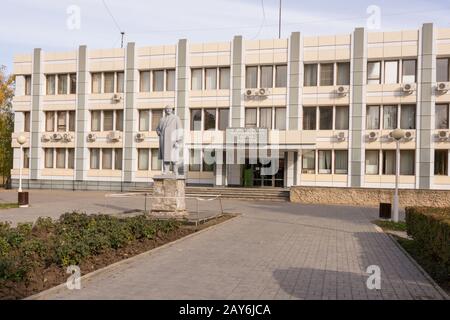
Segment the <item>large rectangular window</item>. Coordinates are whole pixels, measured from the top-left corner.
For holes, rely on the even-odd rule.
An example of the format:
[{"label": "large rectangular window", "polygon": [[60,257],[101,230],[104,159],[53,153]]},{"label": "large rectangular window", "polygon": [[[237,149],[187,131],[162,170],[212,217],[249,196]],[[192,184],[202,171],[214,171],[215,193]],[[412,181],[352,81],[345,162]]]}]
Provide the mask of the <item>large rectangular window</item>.
[{"label": "large rectangular window", "polygon": [[316,107],[304,107],[303,110],[303,130],[316,130]]},{"label": "large rectangular window", "polygon": [[380,106],[367,106],[366,117],[366,128],[368,129],[372,129],[376,130],[380,129]]},{"label": "large rectangular window", "polygon": [[191,131],[200,131],[202,126],[201,125],[202,110],[200,109],[191,109]]},{"label": "large rectangular window", "polygon": [[104,73],[104,93],[113,93],[114,91],[114,72],[108,72]]},{"label": "large rectangular window", "polygon": [[271,66],[261,66],[261,72],[260,87],[263,88],[272,88],[273,86],[273,67]]},{"label": "large rectangular window", "polygon": [[175,70],[171,69],[169,70],[167,70],[166,77],[166,91],[175,91]]},{"label": "large rectangular window", "polygon": [[401,111],[400,118],[400,128],[403,129],[415,129],[416,115],[416,106],[414,105],[401,105],[400,108],[400,113]]},{"label": "large rectangular window", "polygon": [[64,148],[56,148],[56,168],[59,168],[64,169],[65,167],[65,163],[66,149]]},{"label": "large rectangular window", "polygon": [[202,78],[203,70],[199,68],[200,69],[191,69],[191,90],[202,90],[202,82],[203,82]]},{"label": "large rectangular window", "polygon": [[67,112],[65,111],[58,111],[57,114],[57,131],[61,132],[65,132],[66,130],[66,120]]},{"label": "large rectangular window", "polygon": [[100,149],[98,148],[91,148],[90,151],[90,168],[93,169],[100,169]]},{"label": "large rectangular window", "polygon": [[270,108],[260,108],[260,116],[259,127],[262,128],[272,129],[272,108],[268,107]]},{"label": "large rectangular window", "polygon": [[320,150],[318,151],[319,169],[319,174],[331,174],[332,153],[331,150]]},{"label": "large rectangular window", "polygon": [[398,61],[385,61],[385,65],[384,72],[385,70],[384,79],[384,83],[387,84],[393,84],[398,83]]},{"label": "large rectangular window", "polygon": [[46,117],[46,121],[45,128],[46,132],[53,132],[54,130],[54,122],[55,124],[54,118],[54,114],[56,114],[52,111],[50,111],[45,113]]},{"label": "large rectangular window", "polygon": [[258,67],[256,66],[247,66],[246,69],[246,88],[257,88],[258,86],[258,82],[257,84],[258,78]]},{"label": "large rectangular window", "polygon": [[150,92],[150,71],[141,71],[140,74],[140,92]]},{"label": "large rectangular window", "polygon": [[410,60],[403,60],[402,63],[402,83],[415,83],[416,81],[416,62],[415,58]]},{"label": "large rectangular window", "polygon": [[246,108],[245,111],[245,127],[248,128],[256,128],[257,126],[257,109],[255,108]]},{"label": "large rectangular window", "polygon": [[219,84],[219,89],[229,89],[230,87],[230,68],[226,67],[222,67],[224,68],[219,68],[219,77],[220,75]]},{"label": "large rectangular window", "polygon": [[102,74],[100,73],[92,73],[91,76],[92,80],[91,91],[93,93],[101,93],[101,82]]},{"label": "large rectangular window", "polygon": [[447,82],[450,80],[449,76],[450,72],[449,69],[450,67],[449,58],[439,58],[437,59],[436,60],[436,81],[439,82]]},{"label": "large rectangular window", "polygon": [[397,113],[398,107],[396,106],[383,106],[383,128],[386,129],[396,129],[397,127]]},{"label": "large rectangular window", "polygon": [[448,175],[448,150],[435,150],[434,165],[434,174],[437,175]]},{"label": "large rectangular window", "polygon": [[332,63],[328,63],[330,64],[320,64],[320,85],[323,86],[331,86],[333,85],[334,73],[334,64]]},{"label": "large rectangular window", "polygon": [[226,130],[227,126],[228,128],[229,118],[229,109],[227,108],[219,108],[219,128],[217,129],[222,130]]},{"label": "large rectangular window", "polygon": [[282,107],[278,107],[276,108],[275,109],[275,129],[278,130],[286,130],[286,108]]},{"label": "large rectangular window", "polygon": [[162,167],[162,161],[158,158],[159,150],[159,149],[154,148],[152,149],[151,150],[151,170],[154,171],[160,171]]},{"label": "large rectangular window", "polygon": [[368,62],[367,67],[367,83],[370,84],[380,84],[381,82],[381,63],[380,61],[376,61],[374,62]]},{"label": "large rectangular window", "polygon": [[106,110],[104,111],[103,112],[103,131],[112,131],[113,129],[113,111],[111,110]]},{"label": "large rectangular window", "polygon": [[415,151],[413,150],[401,150],[400,153],[400,175],[414,175],[415,169]]},{"label": "large rectangular window", "polygon": [[153,85],[152,90],[155,92],[159,92],[164,91],[164,75],[165,71],[163,70],[154,70],[153,73]]},{"label": "large rectangular window", "polygon": [[333,111],[333,107],[319,107],[319,113],[320,117],[319,124],[319,129],[322,130],[332,130]]},{"label": "large rectangular window", "polygon": [[95,110],[97,111],[91,111],[91,131],[100,131],[101,129],[101,111]]},{"label": "large rectangular window", "polygon": [[31,95],[31,90],[32,84],[31,79],[31,75],[26,75],[24,76],[25,82],[25,95]]},{"label": "large rectangular window", "polygon": [[151,129],[152,131],[156,131],[157,126],[158,126],[160,121],[163,116],[163,110],[161,109],[154,109],[151,111],[152,117],[152,124]]},{"label": "large rectangular window", "polygon": [[58,94],[67,94],[68,92],[68,75],[66,74],[59,74],[57,78],[58,78]]},{"label": "large rectangular window", "polygon": [[317,86],[317,64],[305,64],[304,67],[304,86]]},{"label": "large rectangular window", "polygon": [[217,68],[206,68],[205,71],[205,89],[208,90],[216,90],[217,88]]},{"label": "large rectangular window", "polygon": [[276,68],[276,72],[275,87],[280,88],[287,87],[287,65],[277,65]]},{"label": "large rectangular window", "polygon": [[148,110],[140,110],[139,113],[139,131],[149,131],[150,127],[150,111]]},{"label": "large rectangular window", "polygon": [[149,149],[147,148],[139,148],[138,151],[138,170],[148,170],[149,168]]},{"label": "large rectangular window", "polygon": [[449,105],[447,104],[436,104],[435,109],[435,128],[438,129],[448,129],[449,127]]},{"label": "large rectangular window", "polygon": [[53,168],[53,162],[54,154],[53,156],[54,149],[52,148],[46,148],[44,149],[45,157],[45,168]]},{"label": "large rectangular window", "polygon": [[396,151],[394,150],[383,150],[382,154],[383,158],[382,169],[382,174],[387,175],[395,175],[396,173]]},{"label": "large rectangular window", "polygon": [[53,95],[55,94],[56,86],[56,75],[47,75],[46,78],[46,94],[49,95]]},{"label": "large rectangular window", "polygon": [[115,149],[114,150],[114,155],[115,159],[114,160],[114,169],[117,170],[122,170],[122,153],[123,153],[121,148],[117,148]]},{"label": "large rectangular window", "polygon": [[349,110],[348,106],[336,106],[335,111],[336,109],[335,120],[335,129],[338,130],[348,130],[349,128]]},{"label": "large rectangular window", "polygon": [[69,90],[70,94],[76,94],[76,81],[77,79],[76,74],[71,74],[69,75],[70,81],[70,88]]},{"label": "large rectangular window", "polygon": [[204,130],[215,130],[216,124],[216,109],[204,109]]},{"label": "large rectangular window", "polygon": [[315,150],[303,150],[302,155],[302,173],[307,174],[315,174]]},{"label": "large rectangular window", "polygon": [[124,91],[124,72],[117,72],[117,79],[116,92],[119,93],[123,93]]},{"label": "large rectangular window", "polygon": [[102,151],[102,169],[112,169],[112,159],[113,161],[112,154],[112,148],[103,148]]},{"label": "large rectangular window", "polygon": [[346,150],[335,150],[335,162],[334,173],[337,174],[347,174],[348,172],[348,151]]},{"label": "large rectangular window", "polygon": [[337,63],[337,85],[349,85],[350,83],[350,63],[348,62],[340,62],[342,63]]},{"label": "large rectangular window", "polygon": [[30,112],[23,112],[24,122],[24,130],[22,131],[26,132],[30,132]]},{"label": "large rectangular window", "polygon": [[366,150],[365,155],[365,173],[368,175],[378,175],[379,171],[379,151],[377,150]]}]

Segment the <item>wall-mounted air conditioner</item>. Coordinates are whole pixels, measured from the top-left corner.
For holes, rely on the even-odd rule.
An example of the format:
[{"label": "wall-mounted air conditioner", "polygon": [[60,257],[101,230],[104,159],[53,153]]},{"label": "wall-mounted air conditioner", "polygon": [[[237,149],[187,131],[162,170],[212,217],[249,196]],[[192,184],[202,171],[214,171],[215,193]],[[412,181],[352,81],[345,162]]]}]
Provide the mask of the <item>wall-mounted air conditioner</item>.
[{"label": "wall-mounted air conditioner", "polygon": [[63,139],[63,136],[61,134],[57,133],[53,133],[51,136],[51,140],[54,141],[59,141]]},{"label": "wall-mounted air conditioner", "polygon": [[344,86],[340,86],[336,89],[336,93],[340,96],[346,96],[348,93],[348,88]]},{"label": "wall-mounted air conditioner", "polygon": [[414,83],[405,83],[407,84],[403,84],[401,88],[404,93],[406,94],[410,94],[416,90],[416,84]]},{"label": "wall-mounted air conditioner", "polygon": [[122,100],[122,96],[119,94],[114,94],[112,100],[115,102],[120,102]]},{"label": "wall-mounted air conditioner", "polygon": [[137,133],[135,137],[135,140],[138,142],[142,142],[145,138],[145,134],[143,133]]},{"label": "wall-mounted air conditioner", "polygon": [[443,130],[442,130],[438,132],[437,137],[439,141],[446,141],[448,140],[450,136],[449,131]]},{"label": "wall-mounted air conditioner", "polygon": [[445,92],[449,91],[450,87],[450,83],[446,82],[441,82],[437,84],[436,89],[439,93],[447,93]]},{"label": "wall-mounted air conditioner", "polygon": [[375,131],[371,131],[368,135],[368,140],[372,142],[372,141],[376,141],[378,137],[378,133]]},{"label": "wall-mounted air conditioner", "polygon": [[87,140],[88,142],[92,142],[96,141],[96,135],[93,133],[89,133],[87,136]]},{"label": "wall-mounted air conditioner", "polygon": [[409,141],[413,140],[415,135],[415,132],[411,130],[407,130],[409,131],[406,131],[404,136],[404,140]]},{"label": "wall-mounted air conditioner", "polygon": [[63,139],[65,142],[69,142],[72,141],[73,137],[68,133],[64,133],[63,135]]},{"label": "wall-mounted air conditioner", "polygon": [[43,134],[41,138],[42,143],[43,142],[47,142],[51,140],[51,137],[47,134]]},{"label": "wall-mounted air conditioner", "polygon": [[121,135],[119,131],[111,131],[108,135],[108,139],[111,141],[117,142],[118,141],[121,139]]},{"label": "wall-mounted air conditioner", "polygon": [[337,141],[342,142],[343,140],[344,142],[346,138],[345,137],[345,132],[339,132],[336,136]]}]

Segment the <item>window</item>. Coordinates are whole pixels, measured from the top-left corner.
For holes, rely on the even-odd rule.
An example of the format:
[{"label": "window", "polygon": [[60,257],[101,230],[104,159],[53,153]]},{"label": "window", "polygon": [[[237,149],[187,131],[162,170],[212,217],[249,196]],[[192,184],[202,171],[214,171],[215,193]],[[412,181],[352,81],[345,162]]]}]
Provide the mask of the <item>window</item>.
[{"label": "window", "polygon": [[379,171],[379,151],[377,150],[366,150],[365,155],[365,173],[368,175],[378,175]]},{"label": "window", "polygon": [[114,91],[114,73],[112,72],[106,72],[108,73],[104,73],[104,93],[113,93]]},{"label": "window", "polygon": [[55,94],[56,82],[56,75],[47,75],[46,78],[46,91],[47,95],[53,95]]},{"label": "window", "polygon": [[53,168],[53,148],[46,148],[44,149],[45,155],[45,168]]},{"label": "window", "polygon": [[32,85],[31,80],[31,75],[26,75],[24,76],[25,82],[25,95],[31,95],[31,89]]},{"label": "window", "polygon": [[450,68],[449,58],[440,58],[436,59],[436,81],[439,82],[446,82],[450,80],[449,77],[449,66]]},{"label": "window", "polygon": [[258,67],[256,66],[250,66],[246,67],[246,88],[257,88],[258,86],[258,82],[257,84],[258,78]]},{"label": "window", "polygon": [[338,130],[348,130],[349,128],[349,108],[346,106],[336,106],[335,125],[335,129]]},{"label": "window", "polygon": [[350,63],[348,62],[340,62],[342,63],[337,63],[337,85],[349,85],[350,83]]},{"label": "window", "polygon": [[124,91],[124,72],[117,72],[117,81],[116,92],[119,93],[123,93]]},{"label": "window", "polygon": [[75,130],[76,115],[75,111],[69,111],[69,131],[74,132]]},{"label": "window", "polygon": [[102,149],[102,169],[112,169],[112,149],[110,148],[106,148]]},{"label": "window", "polygon": [[272,127],[272,108],[260,108],[260,117],[259,126],[260,128],[264,128],[271,129]]},{"label": "window", "polygon": [[278,107],[276,108],[275,109],[275,129],[278,130],[286,130],[286,108],[282,107]]},{"label": "window", "polygon": [[320,85],[323,86],[329,86],[333,85],[334,72],[334,64],[332,63],[328,64],[320,64]]},{"label": "window", "polygon": [[377,62],[368,62],[367,69],[367,83],[370,84],[380,84],[381,82],[381,62],[379,61],[375,61]]},{"label": "window", "polygon": [[139,113],[139,131],[149,131],[150,110],[140,110]]},{"label": "window", "polygon": [[386,129],[396,129],[397,127],[397,106],[383,106],[383,128]]},{"label": "window", "polygon": [[191,109],[191,131],[200,131],[202,126],[201,125],[201,116],[202,110],[200,109]]},{"label": "window", "polygon": [[394,150],[383,150],[382,153],[383,158],[382,167],[382,174],[387,175],[395,175],[396,173],[396,151]]},{"label": "window", "polygon": [[53,132],[54,130],[54,112],[50,111],[52,112],[46,112],[46,123],[45,128],[46,126],[46,132]]},{"label": "window", "polygon": [[69,85],[70,83],[70,88],[69,90],[70,94],[76,94],[76,78],[77,80],[76,74],[70,74],[69,77],[70,82]]},{"label": "window", "polygon": [[152,89],[155,93],[156,92],[164,91],[164,70],[154,70],[153,73],[153,85]]},{"label": "window", "polygon": [[304,150],[302,154],[302,173],[307,174],[315,174],[315,150]]},{"label": "window", "polygon": [[369,106],[367,107],[366,118],[366,125],[367,129],[373,129],[377,130],[380,129],[380,106]]},{"label": "window", "polygon": [[149,149],[145,148],[139,148],[138,151],[138,170],[148,170],[149,168]]},{"label": "window", "polygon": [[303,130],[316,130],[316,107],[304,107],[303,110]]},{"label": "window", "polygon": [[438,129],[448,129],[449,127],[449,105],[445,104],[436,104],[435,109],[435,128]]},{"label": "window", "polygon": [[115,130],[119,131],[123,131],[123,110],[118,110],[114,111],[116,112]]},{"label": "window", "polygon": [[215,68],[206,68],[205,71],[205,89],[208,90],[213,90],[217,89],[217,69]]},{"label": "window", "polygon": [[166,91],[175,91],[175,70],[171,69],[166,71]]},{"label": "window", "polygon": [[66,130],[66,118],[67,114],[66,111],[58,111],[57,114],[57,131],[61,132],[65,132]]},{"label": "window", "polygon": [[384,72],[385,70],[384,79],[384,83],[387,84],[393,84],[398,83],[398,61],[385,61],[385,67]]},{"label": "window", "polygon": [[114,162],[114,169],[117,170],[122,170],[122,149],[120,148],[116,148],[115,150],[114,148],[114,153],[115,157]]},{"label": "window", "polygon": [[141,71],[140,74],[140,92],[150,92],[150,71]]},{"label": "window", "polygon": [[248,128],[256,128],[257,126],[257,109],[255,108],[246,108],[245,111],[245,127]]},{"label": "window", "polygon": [[204,130],[215,130],[216,125],[216,109],[204,109]]},{"label": "window", "polygon": [[202,164],[201,157],[201,150],[197,149],[191,149],[190,152],[189,171],[200,171],[201,169],[201,162]]},{"label": "window", "polygon": [[91,92],[94,93],[101,93],[101,80],[102,74],[100,73],[92,73],[92,87]]},{"label": "window", "polygon": [[203,70],[201,69],[192,69],[191,84],[191,90],[202,90],[202,76]]},{"label": "window", "polygon": [[434,170],[434,174],[437,175],[448,175],[448,150],[435,150]]},{"label": "window", "polygon": [[74,161],[75,149],[73,148],[69,148],[68,151],[68,155],[67,168],[70,169],[74,169]]},{"label": "window", "polygon": [[222,130],[226,130],[227,126],[228,128],[229,118],[229,109],[227,108],[219,108],[219,128],[217,129]]},{"label": "window", "polygon": [[334,173],[337,174],[347,174],[348,172],[348,151],[346,150],[335,150],[335,162]]},{"label": "window", "polygon": [[100,149],[98,148],[91,148],[90,151],[90,168],[93,169],[100,169]]},{"label": "window", "polygon": [[67,94],[68,86],[68,75],[66,74],[61,74],[57,76],[58,80],[58,94]]},{"label": "window", "polygon": [[417,60],[414,59],[410,60],[403,60],[402,63],[402,83],[415,83],[416,81],[416,61]]},{"label": "window", "polygon": [[219,68],[219,77],[220,75],[219,84],[219,89],[230,89],[230,68],[226,67],[222,68]]},{"label": "window", "polygon": [[31,149],[27,148],[23,148],[23,168],[29,168],[29,154],[30,156],[29,151]]},{"label": "window", "polygon": [[318,157],[319,163],[319,174],[331,174],[331,150],[319,150],[318,153],[319,159]]},{"label": "window", "polygon": [[416,106],[414,105],[401,105],[400,108],[400,128],[403,129],[415,129],[416,108]]},{"label": "window", "polygon": [[414,175],[415,169],[415,151],[413,150],[401,150],[400,153],[400,175]]},{"label": "window", "polygon": [[153,148],[152,150],[151,148],[151,170],[156,171],[157,171],[161,170],[162,166],[162,161],[158,159],[159,149],[157,149]]},{"label": "window", "polygon": [[332,107],[331,107],[319,107],[319,113],[320,117],[319,122],[319,129],[322,130],[332,130],[333,109]]},{"label": "window", "polygon": [[278,65],[274,68],[276,68],[276,72],[275,87],[279,88],[280,87],[287,87],[287,65]]},{"label": "window", "polygon": [[113,129],[113,111],[111,110],[106,110],[108,111],[103,111],[103,131],[112,131]]},{"label": "window", "polygon": [[158,126],[160,121],[163,116],[163,110],[161,109],[154,109],[151,111],[152,117],[152,125],[151,129],[152,131],[156,131],[157,126]]},{"label": "window", "polygon": [[317,86],[317,64],[305,64],[304,67],[304,86]]},{"label": "window", "polygon": [[91,131],[100,131],[101,129],[101,111],[91,111]]},{"label": "window", "polygon": [[62,148],[56,148],[56,168],[60,168],[64,169],[65,167],[65,161],[66,149]]},{"label": "window", "polygon": [[24,122],[24,130],[22,131],[26,132],[30,132],[30,112],[23,112]]},{"label": "window", "polygon": [[215,150],[213,149],[207,149],[203,150],[203,155],[202,160],[203,158],[202,167],[202,171],[205,172],[213,172],[214,170]]},{"label": "window", "polygon": [[272,88],[273,86],[273,67],[271,66],[261,66],[261,72],[260,87],[265,88]]}]

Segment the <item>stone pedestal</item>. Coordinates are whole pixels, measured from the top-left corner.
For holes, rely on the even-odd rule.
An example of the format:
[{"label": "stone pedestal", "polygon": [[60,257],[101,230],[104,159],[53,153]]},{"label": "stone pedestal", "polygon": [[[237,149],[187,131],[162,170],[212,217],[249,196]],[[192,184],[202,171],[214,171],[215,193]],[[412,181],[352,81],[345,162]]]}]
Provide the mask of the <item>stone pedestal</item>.
[{"label": "stone pedestal", "polygon": [[154,182],[153,191],[151,215],[157,216],[174,217],[183,217],[187,216],[185,197],[185,178],[176,176],[171,174],[172,175],[161,175],[153,178]]}]

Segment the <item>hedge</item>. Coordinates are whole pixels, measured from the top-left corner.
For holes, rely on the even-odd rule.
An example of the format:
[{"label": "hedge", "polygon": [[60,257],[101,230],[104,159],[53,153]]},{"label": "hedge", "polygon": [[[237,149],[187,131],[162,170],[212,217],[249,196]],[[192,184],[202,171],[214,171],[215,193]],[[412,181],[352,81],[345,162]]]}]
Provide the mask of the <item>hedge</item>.
[{"label": "hedge", "polygon": [[406,222],[408,235],[412,237],[420,250],[422,255],[428,257],[439,271],[442,277],[448,279],[450,276],[450,208],[413,207],[406,207]]}]

